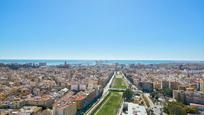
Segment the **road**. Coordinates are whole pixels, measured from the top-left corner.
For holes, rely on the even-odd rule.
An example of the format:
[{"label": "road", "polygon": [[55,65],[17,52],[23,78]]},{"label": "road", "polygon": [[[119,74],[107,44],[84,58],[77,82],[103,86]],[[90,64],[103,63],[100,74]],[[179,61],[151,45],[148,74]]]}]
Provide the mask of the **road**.
[{"label": "road", "polygon": [[92,113],[93,113],[93,112],[100,104],[101,103],[102,103],[105,98],[109,93],[109,89],[114,78],[116,74],[116,73],[115,71],[113,75],[107,84],[104,88],[103,93],[102,95],[94,105],[84,114],[89,115]]},{"label": "road", "polygon": [[151,95],[148,93],[144,93],[144,95],[148,101],[150,106],[149,109],[152,109],[155,115],[159,115],[162,114],[161,109],[160,111],[161,106],[157,105],[154,104],[149,96]]},{"label": "road", "polygon": [[120,92],[126,91],[126,89],[118,88],[109,88],[110,91],[122,91]]},{"label": "road", "polygon": [[113,75],[107,84],[104,88],[102,96],[106,95],[107,94],[113,80],[115,75],[116,75],[116,73],[115,71]]}]

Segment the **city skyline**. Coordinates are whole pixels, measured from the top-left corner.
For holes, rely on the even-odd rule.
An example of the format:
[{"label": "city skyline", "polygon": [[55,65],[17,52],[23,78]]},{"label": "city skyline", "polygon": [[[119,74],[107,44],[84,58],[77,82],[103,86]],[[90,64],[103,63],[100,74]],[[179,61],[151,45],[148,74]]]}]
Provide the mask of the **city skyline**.
[{"label": "city skyline", "polygon": [[125,1],[119,0],[91,1],[93,0],[85,1],[81,0],[77,1],[39,1],[25,1],[22,0],[18,1],[0,1],[0,27],[0,59],[79,59],[90,60],[94,59],[101,60],[195,60],[204,61],[204,38],[204,12],[204,1],[200,0],[195,1],[185,0],[157,0],[157,2],[151,1],[139,1],[131,0]]}]

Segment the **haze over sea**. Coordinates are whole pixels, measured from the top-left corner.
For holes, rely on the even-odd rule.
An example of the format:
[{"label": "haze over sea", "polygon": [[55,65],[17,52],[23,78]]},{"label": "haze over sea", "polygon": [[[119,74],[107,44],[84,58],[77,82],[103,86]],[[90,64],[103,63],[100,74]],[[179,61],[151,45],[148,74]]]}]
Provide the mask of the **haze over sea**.
[{"label": "haze over sea", "polygon": [[48,66],[49,65],[60,65],[65,63],[66,62],[68,64],[73,64],[90,65],[95,65],[98,61],[101,64],[116,64],[114,63],[123,64],[161,64],[178,63],[200,63],[204,64],[204,61],[186,61],[170,60],[23,60],[17,59],[19,60],[15,59],[2,59],[1,58],[0,63],[8,64],[15,63],[21,64],[32,63],[42,63],[46,62]]}]

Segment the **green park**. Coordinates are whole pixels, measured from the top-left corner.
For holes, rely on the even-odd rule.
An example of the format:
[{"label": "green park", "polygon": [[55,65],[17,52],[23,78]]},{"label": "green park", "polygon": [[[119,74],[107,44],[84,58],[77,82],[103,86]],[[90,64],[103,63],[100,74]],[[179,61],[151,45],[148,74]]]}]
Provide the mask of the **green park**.
[{"label": "green park", "polygon": [[[118,111],[120,108],[121,104],[123,100],[123,92],[117,91],[110,91],[109,94],[100,105],[95,112],[94,115],[116,115]],[[127,89],[128,87],[127,83],[126,83],[122,73],[120,72],[118,72],[115,76],[115,77],[112,82],[111,87],[111,88],[122,89]]]}]

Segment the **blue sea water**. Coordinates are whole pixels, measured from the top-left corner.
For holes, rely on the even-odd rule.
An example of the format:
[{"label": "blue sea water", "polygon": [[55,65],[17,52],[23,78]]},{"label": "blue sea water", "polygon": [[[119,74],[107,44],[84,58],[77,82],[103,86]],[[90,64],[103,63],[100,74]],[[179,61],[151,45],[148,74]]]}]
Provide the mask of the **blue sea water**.
[{"label": "blue sea water", "polygon": [[30,63],[36,63],[34,64],[42,63],[46,62],[48,66],[49,65],[60,65],[65,63],[66,62],[68,64],[73,64],[90,65],[95,65],[96,63],[105,64],[116,64],[114,63],[123,64],[159,64],[176,63],[200,63],[204,64],[204,61],[182,61],[166,60],[10,60],[12,59],[8,60],[4,59],[6,60],[0,60],[0,63],[8,64],[15,63],[21,64]]}]

